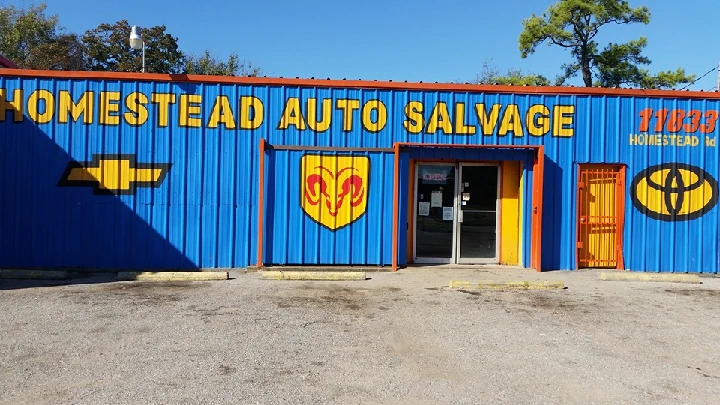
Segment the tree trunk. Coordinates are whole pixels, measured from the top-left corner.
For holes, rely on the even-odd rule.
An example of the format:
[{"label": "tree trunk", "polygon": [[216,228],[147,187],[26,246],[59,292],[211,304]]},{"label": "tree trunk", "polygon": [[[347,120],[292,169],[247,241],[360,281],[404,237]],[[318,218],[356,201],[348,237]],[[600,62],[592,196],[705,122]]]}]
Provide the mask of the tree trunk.
[{"label": "tree trunk", "polygon": [[588,55],[582,55],[580,65],[581,68],[584,84],[587,87],[592,87],[592,73],[590,67],[590,59]]}]

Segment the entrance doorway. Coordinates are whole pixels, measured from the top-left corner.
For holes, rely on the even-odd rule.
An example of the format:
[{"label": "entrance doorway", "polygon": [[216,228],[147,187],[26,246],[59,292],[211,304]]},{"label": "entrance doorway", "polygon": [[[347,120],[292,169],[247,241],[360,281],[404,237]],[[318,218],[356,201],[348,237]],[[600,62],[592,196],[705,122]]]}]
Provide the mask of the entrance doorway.
[{"label": "entrance doorway", "polygon": [[498,164],[485,164],[463,163],[458,164],[436,163],[418,163],[416,167],[415,190],[414,262],[419,263],[471,264],[488,263],[498,263],[498,226],[500,172]]},{"label": "entrance doorway", "polygon": [[577,263],[579,268],[624,268],[622,252],[622,237],[624,225],[624,167],[619,165],[599,164],[580,164],[579,169],[578,193],[577,234]]}]

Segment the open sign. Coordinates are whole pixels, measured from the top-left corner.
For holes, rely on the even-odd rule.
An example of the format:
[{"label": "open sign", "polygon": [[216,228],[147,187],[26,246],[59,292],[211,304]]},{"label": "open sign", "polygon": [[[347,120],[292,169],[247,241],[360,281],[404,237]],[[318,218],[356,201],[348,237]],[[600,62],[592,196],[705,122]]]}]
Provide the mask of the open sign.
[{"label": "open sign", "polygon": [[430,181],[445,181],[447,180],[447,176],[445,174],[441,173],[426,173],[424,174],[423,175],[423,180]]}]

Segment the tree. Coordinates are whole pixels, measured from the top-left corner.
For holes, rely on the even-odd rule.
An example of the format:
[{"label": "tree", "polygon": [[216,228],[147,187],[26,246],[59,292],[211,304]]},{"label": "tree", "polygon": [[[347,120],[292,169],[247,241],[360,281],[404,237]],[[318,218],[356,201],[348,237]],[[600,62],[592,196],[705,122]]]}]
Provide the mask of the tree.
[{"label": "tree", "polygon": [[679,84],[686,84],[694,82],[696,75],[686,75],[684,69],[679,68],[675,71],[661,71],[656,76],[646,75],[640,85],[645,88],[656,89],[671,89],[675,87]]},{"label": "tree", "polygon": [[523,21],[523,30],[519,38],[519,46],[521,57],[525,58],[536,51],[537,47],[544,43],[569,49],[574,61],[563,66],[563,73],[558,80],[559,84],[581,72],[584,86],[618,87],[622,85],[651,86],[655,88],[672,88],[678,84],[693,82],[695,75],[687,76],[681,68],[675,71],[660,72],[657,76],[652,76],[647,70],[641,69],[639,65],[648,65],[652,62],[641,54],[648,40],[643,37],[625,44],[609,44],[600,52],[596,37],[603,27],[613,24],[630,24],[637,23],[648,24],[650,20],[650,12],[646,6],[631,8],[626,0],[560,0],[545,11],[542,16],[533,15]]},{"label": "tree", "polygon": [[57,16],[45,16],[46,4],[36,6],[30,6],[27,10],[17,8],[12,5],[0,7],[0,53],[21,67],[30,49],[48,42],[54,38],[58,22]]},{"label": "tree", "polygon": [[192,74],[213,75],[224,76],[248,76],[253,77],[259,75],[259,69],[251,66],[251,64],[244,61],[240,61],[239,57],[236,53],[232,53],[226,62],[219,59],[206,50],[202,56],[187,56],[185,64],[185,74]]},{"label": "tree", "polygon": [[[92,30],[88,30],[82,39],[85,46],[90,70],[101,71],[140,72],[142,68],[142,50],[135,50],[129,47],[129,39],[131,28],[127,20],[121,20],[112,25],[105,23]],[[165,25],[142,29],[141,34],[145,42],[146,62],[146,72],[157,73],[181,73],[184,66],[184,55],[179,49],[176,38],[165,32]]]},{"label": "tree", "polygon": [[24,68],[32,69],[53,70],[70,70],[79,71],[87,69],[87,62],[85,58],[84,47],[79,37],[74,34],[62,34],[52,41],[42,44],[31,49],[25,61]]},{"label": "tree", "polygon": [[524,75],[520,69],[508,69],[507,74],[505,75],[501,75],[496,67],[492,66],[487,61],[483,63],[483,67],[481,72],[473,83],[480,84],[495,84],[521,86],[546,86],[550,85],[550,81],[545,76],[534,74]]},{"label": "tree", "polygon": [[81,70],[85,69],[85,65],[82,45],[76,35],[61,33],[62,29],[58,24],[58,19],[56,15],[49,16],[45,14],[46,4],[42,3],[39,5],[31,6],[26,9],[17,8],[11,5],[0,7],[0,53],[20,67],[27,69],[64,69]]}]

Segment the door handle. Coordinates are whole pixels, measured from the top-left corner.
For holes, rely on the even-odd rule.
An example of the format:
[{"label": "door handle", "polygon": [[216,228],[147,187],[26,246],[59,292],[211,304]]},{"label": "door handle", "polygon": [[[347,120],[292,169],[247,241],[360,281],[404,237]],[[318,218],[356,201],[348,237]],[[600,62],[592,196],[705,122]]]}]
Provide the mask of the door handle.
[{"label": "door handle", "polygon": [[458,217],[458,223],[462,223],[463,221],[463,211],[461,210],[459,210]]}]

